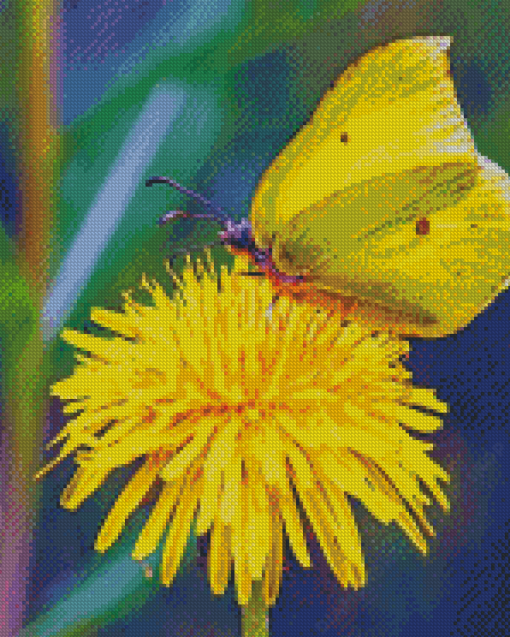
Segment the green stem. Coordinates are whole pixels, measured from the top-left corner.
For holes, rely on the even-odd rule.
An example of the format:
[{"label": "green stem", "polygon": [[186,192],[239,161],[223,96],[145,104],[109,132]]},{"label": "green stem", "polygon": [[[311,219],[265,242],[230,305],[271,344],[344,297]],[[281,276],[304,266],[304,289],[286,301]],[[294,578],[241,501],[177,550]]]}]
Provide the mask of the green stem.
[{"label": "green stem", "polygon": [[269,630],[268,609],[264,602],[262,594],[262,581],[253,581],[252,594],[247,606],[242,608],[242,637],[269,637]]},{"label": "green stem", "polygon": [[[27,589],[33,556],[38,494],[33,477],[39,466],[46,412],[47,372],[39,313],[42,307],[46,287],[50,228],[58,196],[60,142],[56,99],[60,10],[60,0],[17,0],[7,9],[12,17],[16,59],[11,71],[17,88],[16,107],[16,124],[12,124],[11,133],[17,143],[16,157],[23,225],[17,236],[16,256],[18,261],[16,271],[9,265],[11,276],[6,278],[5,268],[2,262],[2,284],[0,304],[1,373],[2,429],[0,456],[0,633],[3,637],[17,637],[27,614]],[[6,309],[13,304],[11,292],[23,302],[11,308],[10,317]]]}]

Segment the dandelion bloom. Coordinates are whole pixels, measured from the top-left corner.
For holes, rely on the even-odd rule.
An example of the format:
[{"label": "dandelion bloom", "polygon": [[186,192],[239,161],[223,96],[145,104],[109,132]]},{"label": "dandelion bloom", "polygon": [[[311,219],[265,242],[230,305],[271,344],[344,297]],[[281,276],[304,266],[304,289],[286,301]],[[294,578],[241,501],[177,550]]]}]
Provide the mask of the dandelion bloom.
[{"label": "dandelion bloom", "polygon": [[172,273],[175,290],[170,298],[159,284],[142,281],[154,300],[151,307],[138,304],[126,293],[123,313],[92,309],[92,320],[118,336],[105,339],[65,329],[62,338],[87,354],[76,354],[79,363],[71,376],[53,385],[52,393],[69,402],[64,408],[67,414],[79,412],[52,442],[65,441],[59,455],[42,473],[75,451],[78,469],[62,496],[63,507],[74,510],[103,483],[111,471],[143,457],[145,461],[120,495],[99,532],[95,549],[105,551],[117,540],[130,514],[142,503],[155,482],[164,485],[135,544],[133,558],[142,560],[154,551],[167,531],[160,569],[161,582],[169,586],[176,575],[195,517],[197,535],[211,531],[208,564],[210,585],[216,595],[225,591],[233,564],[239,603],[247,605],[253,582],[263,580],[263,601],[270,606],[278,595],[282,572],[284,531],[301,566],[311,567],[302,521],[306,516],[335,575],[343,586],[361,587],[365,581],[364,557],[348,497],[358,498],[377,519],[385,523],[396,522],[420,550],[426,551],[425,534],[434,534],[423,513],[431,500],[421,487],[421,482],[446,510],[448,504],[438,482],[449,477],[427,454],[433,445],[410,436],[409,429],[428,434],[441,426],[441,419],[434,413],[447,411],[431,390],[414,387],[401,360],[410,349],[407,343],[331,316],[311,305],[283,297],[273,303],[273,288],[266,278],[241,276],[242,263],[230,273],[223,267],[219,277],[209,261],[186,266],[181,279]]}]

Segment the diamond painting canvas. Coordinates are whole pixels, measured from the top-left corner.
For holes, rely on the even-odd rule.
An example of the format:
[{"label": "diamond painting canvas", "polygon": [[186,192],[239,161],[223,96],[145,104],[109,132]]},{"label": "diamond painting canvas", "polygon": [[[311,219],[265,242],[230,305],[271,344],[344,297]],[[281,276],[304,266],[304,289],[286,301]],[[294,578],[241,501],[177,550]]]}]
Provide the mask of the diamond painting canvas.
[{"label": "diamond painting canvas", "polygon": [[119,0],[13,0],[0,4],[2,128],[0,142],[2,178],[1,387],[1,635],[26,637],[79,635],[190,636],[476,635],[501,632],[508,619],[503,597],[508,561],[507,432],[509,352],[510,212],[508,121],[510,8],[498,0],[464,1],[262,0]]}]

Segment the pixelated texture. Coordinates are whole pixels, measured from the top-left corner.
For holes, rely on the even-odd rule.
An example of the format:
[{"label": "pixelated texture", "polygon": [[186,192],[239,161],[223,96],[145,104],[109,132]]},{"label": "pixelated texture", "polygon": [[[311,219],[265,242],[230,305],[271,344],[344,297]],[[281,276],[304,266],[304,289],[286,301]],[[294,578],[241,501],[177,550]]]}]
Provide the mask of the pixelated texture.
[{"label": "pixelated texture", "polygon": [[[165,186],[144,187],[146,178],[164,174],[200,194],[238,222],[257,213],[256,238],[261,249],[276,235],[281,245],[264,263],[265,273],[287,303],[302,302],[297,293],[286,298],[282,274],[299,277],[313,262],[327,306],[345,283],[335,268],[323,270],[333,248],[356,274],[357,289],[381,298],[387,292],[376,254],[405,263],[392,281],[404,295],[389,302],[408,303],[418,284],[428,313],[437,311],[448,327],[440,338],[411,338],[406,365],[416,387],[430,388],[449,408],[441,429],[412,437],[435,445],[430,457],[451,476],[444,489],[451,506],[448,514],[436,505],[424,508],[436,536],[427,538],[428,553],[423,556],[397,524],[384,525],[360,498],[349,497],[365,560],[366,584],[357,590],[343,588],[312,524],[303,516],[303,528],[313,569],[303,568],[283,531],[282,581],[268,618],[271,636],[404,635],[445,637],[502,634],[507,627],[508,520],[509,292],[492,299],[507,274],[508,203],[504,184],[510,169],[510,6],[503,0],[291,0],[282,3],[265,0],[81,0],[56,2],[8,0],[0,3],[0,258],[1,512],[0,635],[29,637],[74,635],[237,636],[243,630],[234,573],[223,595],[212,594],[207,564],[213,537],[180,536],[183,558],[170,587],[160,585],[163,545],[139,563],[131,553],[163,488],[157,481],[144,495],[112,547],[99,554],[120,522],[108,516],[126,485],[143,470],[144,436],[118,457],[105,455],[85,482],[85,491],[114,465],[101,487],[89,495],[68,489],[62,504],[85,499],[73,512],[61,506],[60,497],[76,470],[75,459],[66,457],[35,487],[32,476],[56,455],[41,448],[72,420],[63,410],[65,397],[49,399],[50,387],[75,371],[74,347],[57,336],[64,326],[90,337],[113,338],[108,326],[94,322],[92,308],[121,312],[126,290],[142,305],[152,304],[148,290],[139,290],[142,273],[172,292],[163,259],[171,258],[178,275],[183,269],[181,255],[218,242],[219,224],[206,219],[174,218],[162,228],[156,222],[167,210],[203,214],[203,205]],[[350,177],[339,181],[339,149],[327,149],[326,116],[311,118],[348,66],[385,44],[418,36],[451,36],[450,77],[465,121],[455,137],[459,113],[439,142],[448,144],[453,161],[443,175],[420,165],[429,136],[441,135],[432,124],[413,142],[411,167],[403,155],[382,173],[396,173],[397,181],[375,181],[382,198],[372,197],[363,239],[375,248],[370,254],[352,250],[339,217],[338,198],[355,199],[347,184],[353,173],[388,161],[378,147],[392,144],[383,135],[400,130],[398,101],[405,97],[397,87],[386,96],[397,103],[388,122],[361,114],[370,102],[369,80],[377,91],[388,69],[363,77],[361,110],[353,124],[344,119],[353,91],[329,111],[340,149],[352,147],[360,133],[372,162],[350,167]],[[149,374],[170,361],[160,346],[142,378],[131,378],[126,357],[121,379],[107,379],[98,385],[100,394],[119,382],[132,402],[155,380]],[[434,216],[446,202],[461,207],[464,232],[437,239]],[[271,179],[278,196],[254,193],[270,165],[281,179]],[[316,170],[287,175],[314,152],[325,153]],[[216,244],[211,251],[217,267],[234,259]],[[219,348],[226,333],[205,323],[205,331]],[[413,266],[411,246],[429,245],[418,266]],[[394,245],[397,229],[412,229],[412,240]],[[294,154],[313,121],[313,144]],[[443,267],[451,277],[427,279],[424,270]],[[246,333],[236,344],[256,347],[246,318]],[[475,182],[484,192],[473,205],[467,198]],[[387,230],[385,245],[375,244],[370,231]],[[260,569],[260,546],[251,555],[250,569]],[[166,458],[153,450],[151,470]],[[396,225],[389,209],[405,208]],[[319,447],[322,439],[311,432],[308,444]],[[145,402],[145,421],[148,427],[154,417]],[[420,107],[413,104],[413,117],[420,121]],[[345,302],[336,312],[354,311]],[[298,216],[287,223],[295,203]],[[286,344],[296,354],[297,340]],[[418,196],[405,200],[409,188]]]}]

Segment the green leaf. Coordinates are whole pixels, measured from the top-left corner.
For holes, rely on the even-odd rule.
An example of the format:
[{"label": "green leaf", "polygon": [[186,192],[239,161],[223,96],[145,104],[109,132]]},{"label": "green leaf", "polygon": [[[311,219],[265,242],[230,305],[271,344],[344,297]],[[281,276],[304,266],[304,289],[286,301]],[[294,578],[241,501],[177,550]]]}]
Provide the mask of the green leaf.
[{"label": "green leaf", "polygon": [[15,88],[16,76],[12,71],[15,67],[16,49],[16,43],[14,23],[14,14],[11,8],[7,8],[0,12],[0,113],[6,113],[14,108],[16,100]]},{"label": "green leaf", "polygon": [[[67,590],[49,610],[41,614],[26,626],[19,637],[67,637],[82,635],[94,635],[96,629],[122,619],[140,610],[147,601],[157,593],[166,590],[159,582],[159,563],[161,558],[162,546],[142,564],[133,560],[131,554],[135,540],[140,530],[141,516],[137,516],[135,520],[130,521],[123,534],[123,539],[112,547],[106,555],[94,555],[93,559],[79,575],[74,573],[67,580]],[[196,540],[193,532],[189,538],[175,583],[177,586],[179,578],[186,577],[189,584],[190,569],[196,560]],[[150,566],[154,575],[149,579],[145,574],[145,566]]]},{"label": "green leaf", "polygon": [[37,324],[38,318],[38,313],[27,282],[21,275],[16,261],[14,245],[0,225],[0,336],[4,353],[13,353],[19,349]]}]

